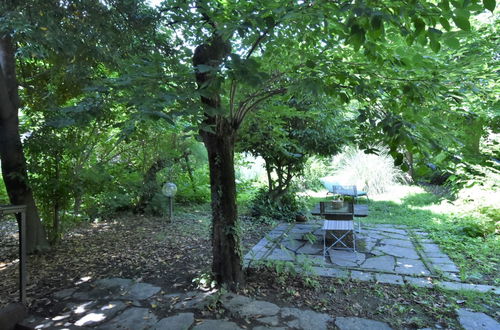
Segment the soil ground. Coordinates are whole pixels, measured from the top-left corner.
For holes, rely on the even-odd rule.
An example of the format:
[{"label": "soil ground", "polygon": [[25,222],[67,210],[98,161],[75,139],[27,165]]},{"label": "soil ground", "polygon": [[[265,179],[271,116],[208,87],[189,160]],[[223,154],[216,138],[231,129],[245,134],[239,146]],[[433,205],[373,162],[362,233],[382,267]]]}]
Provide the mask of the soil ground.
[{"label": "soil ground", "polygon": [[[69,232],[56,247],[47,254],[30,256],[28,261],[29,277],[28,295],[31,312],[42,316],[55,315],[59,303],[50,299],[50,294],[81,282],[113,277],[131,278],[160,286],[165,293],[193,290],[209,274],[211,261],[210,226],[210,211],[206,205],[178,212],[173,223],[168,224],[161,218],[133,215],[118,215],[107,221],[83,224]],[[347,280],[315,277],[304,277],[288,272],[286,264],[267,264],[258,269],[249,269],[246,284],[241,293],[255,298],[292,306],[310,308],[336,316],[356,316],[387,322],[394,328],[459,328],[455,312],[456,308],[471,307],[500,319],[500,304],[497,298],[489,294],[468,294],[429,289],[366,283]],[[0,249],[0,307],[17,299],[17,249],[15,235],[9,234],[7,222],[1,222]],[[249,217],[241,217],[243,254],[245,253],[276,225],[257,222]],[[221,316],[225,312],[215,307],[206,312]],[[158,306],[159,316],[169,311]]]}]

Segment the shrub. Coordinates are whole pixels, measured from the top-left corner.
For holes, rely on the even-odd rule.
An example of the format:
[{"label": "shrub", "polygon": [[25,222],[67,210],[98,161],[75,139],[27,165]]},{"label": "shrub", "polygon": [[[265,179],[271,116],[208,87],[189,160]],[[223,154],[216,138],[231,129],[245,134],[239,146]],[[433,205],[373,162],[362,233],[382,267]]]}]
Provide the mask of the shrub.
[{"label": "shrub", "polygon": [[305,190],[309,189],[314,190],[319,190],[324,188],[319,179],[326,176],[331,175],[330,160],[317,157],[310,157],[306,162],[302,175],[302,176],[296,178],[295,181],[301,190]]},{"label": "shrub", "polygon": [[270,197],[267,189],[263,187],[257,191],[250,203],[250,211],[252,216],[258,218],[269,218],[277,220],[282,220],[290,222],[295,220],[295,216],[300,213],[305,209],[305,203],[296,196],[295,191],[289,191],[283,195],[278,200],[274,200]]},{"label": "shrub", "polygon": [[353,148],[349,148],[341,154],[335,157],[332,164],[334,169],[334,175],[347,183],[356,184],[358,189],[367,191],[370,193],[381,193],[387,191],[388,188],[396,183],[404,181],[404,173],[398,168],[394,166],[394,162],[387,149],[379,145],[374,148],[380,150],[379,155],[371,154],[367,154],[362,151]]}]

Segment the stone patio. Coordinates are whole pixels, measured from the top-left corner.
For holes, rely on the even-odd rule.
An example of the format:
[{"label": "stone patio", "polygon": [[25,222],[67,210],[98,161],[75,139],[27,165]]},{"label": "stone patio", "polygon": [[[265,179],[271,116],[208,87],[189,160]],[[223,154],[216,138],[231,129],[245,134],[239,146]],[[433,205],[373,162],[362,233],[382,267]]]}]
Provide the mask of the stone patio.
[{"label": "stone patio", "polygon": [[347,250],[329,249],[323,258],[323,241],[322,220],[312,220],[305,224],[297,223],[283,223],[277,226],[245,255],[245,265],[251,267],[266,261],[286,261],[295,263],[297,271],[308,268],[300,265],[311,265],[316,275],[328,277],[338,277],[400,285],[407,284],[423,287],[441,286],[446,289],[457,290],[492,291],[500,295],[500,288],[494,286],[460,283],[458,275],[459,269],[447,255],[440,250],[439,246],[432,241],[425,232],[402,225],[378,224],[364,224],[360,233],[356,233],[356,252]]}]

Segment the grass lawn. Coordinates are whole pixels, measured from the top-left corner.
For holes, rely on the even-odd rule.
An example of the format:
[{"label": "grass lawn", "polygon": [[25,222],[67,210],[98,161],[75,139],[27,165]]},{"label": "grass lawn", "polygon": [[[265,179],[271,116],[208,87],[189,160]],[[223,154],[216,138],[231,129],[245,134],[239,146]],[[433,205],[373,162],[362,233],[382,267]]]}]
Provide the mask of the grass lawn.
[{"label": "grass lawn", "polygon": [[[415,186],[397,186],[386,193],[375,196],[370,196],[369,209],[369,216],[361,221],[372,223],[385,223],[406,225],[415,228],[420,228],[430,233],[432,239],[450,256],[460,269],[460,277],[462,281],[476,283],[500,285],[500,239],[498,233],[498,215],[495,216],[495,210],[489,209],[488,217],[483,214],[486,208],[477,205],[473,207],[459,202],[452,203],[421,187]],[[316,195],[307,201],[310,207],[323,198]],[[360,202],[365,202],[365,198],[361,198]],[[484,234],[490,230],[491,234]]]}]

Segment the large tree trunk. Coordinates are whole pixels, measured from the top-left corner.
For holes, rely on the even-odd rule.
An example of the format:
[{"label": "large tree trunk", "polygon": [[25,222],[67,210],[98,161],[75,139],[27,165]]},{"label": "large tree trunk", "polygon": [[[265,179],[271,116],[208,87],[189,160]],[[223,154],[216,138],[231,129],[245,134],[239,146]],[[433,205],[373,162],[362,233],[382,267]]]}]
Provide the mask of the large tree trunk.
[{"label": "large tree trunk", "polygon": [[[215,111],[205,111],[204,129],[200,129],[200,133],[208,152],[210,174],[212,209],[212,236],[213,258],[212,270],[218,283],[226,285],[229,289],[233,290],[244,284],[244,277],[241,254],[236,202],[236,191],[234,165],[234,148],[237,126],[233,123],[231,118],[226,117],[222,114],[216,116],[212,113],[221,113],[220,93],[211,84],[215,76],[214,72],[196,72],[196,78],[200,89],[205,89],[201,101],[206,110],[217,110]],[[230,51],[230,44],[219,36],[215,35],[208,43],[200,45],[196,48],[193,59],[194,66],[203,65],[212,66],[216,71]],[[207,95],[209,89],[211,94]]]},{"label": "large tree trunk", "polygon": [[46,235],[40,220],[31,189],[28,183],[26,164],[19,132],[19,127],[18,110],[20,105],[15,74],[15,67],[14,50],[9,36],[0,37],[0,157],[2,169],[2,174],[9,197],[11,203],[17,205],[23,204],[27,206],[27,226],[26,230],[27,238],[27,249],[29,253],[45,250],[48,246]]},{"label": "large tree trunk", "polygon": [[243,285],[244,282],[238,225],[234,163],[234,143],[235,131],[228,121],[224,120],[217,132],[213,133],[202,131],[201,134],[208,152],[210,175],[213,220],[212,225],[212,237],[213,259],[212,270],[218,283],[222,283],[228,285],[231,290]]}]

